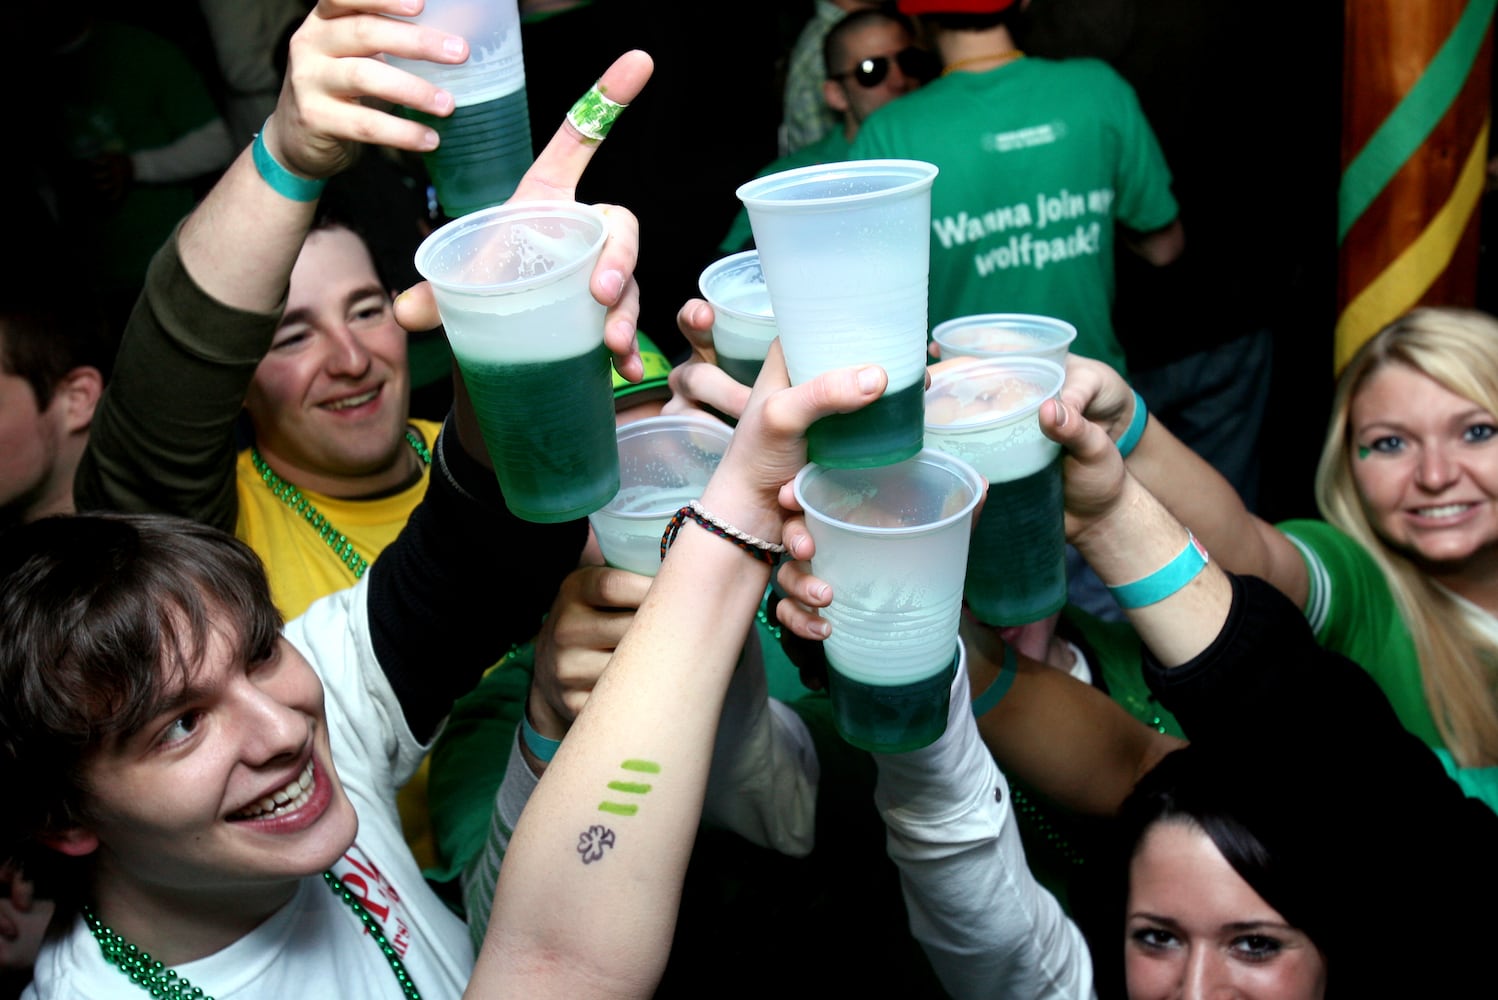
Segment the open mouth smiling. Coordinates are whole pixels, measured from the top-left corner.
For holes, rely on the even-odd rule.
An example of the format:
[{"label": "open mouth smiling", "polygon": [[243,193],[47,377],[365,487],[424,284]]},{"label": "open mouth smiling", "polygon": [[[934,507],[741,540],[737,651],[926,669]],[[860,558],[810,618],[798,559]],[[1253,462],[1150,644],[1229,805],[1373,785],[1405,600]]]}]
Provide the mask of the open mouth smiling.
[{"label": "open mouth smiling", "polygon": [[378,386],[376,388],[354,396],[350,396],[333,402],[322,404],[323,408],[334,411],[340,411],[355,408],[367,404],[377,398],[381,390]]},{"label": "open mouth smiling", "polygon": [[311,800],[314,784],[314,763],[310,758],[299,776],[282,788],[253,804],[230,815],[230,820],[243,820],[273,818],[292,813],[306,805]]}]

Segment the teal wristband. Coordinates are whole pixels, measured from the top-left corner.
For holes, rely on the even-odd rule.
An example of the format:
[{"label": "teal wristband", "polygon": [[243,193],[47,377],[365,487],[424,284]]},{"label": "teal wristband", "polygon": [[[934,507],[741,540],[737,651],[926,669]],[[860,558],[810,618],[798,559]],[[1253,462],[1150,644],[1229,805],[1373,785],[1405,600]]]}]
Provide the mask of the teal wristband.
[{"label": "teal wristband", "polygon": [[1188,541],[1182,552],[1160,569],[1139,580],[1117,586],[1109,586],[1109,590],[1122,609],[1133,609],[1148,606],[1164,600],[1178,592],[1199,575],[1209,562],[1208,553],[1188,530]]},{"label": "teal wristband", "polygon": [[528,713],[522,712],[521,732],[522,739],[527,749],[540,761],[548,764],[553,758],[562,741],[549,738],[538,733],[529,720]]},{"label": "teal wristband", "polygon": [[264,142],[263,129],[255,135],[252,146],[252,158],[259,176],[277,193],[290,200],[301,202],[310,202],[318,199],[327,183],[325,179],[308,179],[294,174],[282,165],[269,150]]},{"label": "teal wristband", "polygon": [[974,699],[971,707],[975,718],[980,718],[997,705],[1011,687],[1017,674],[1017,661],[1013,646],[1006,642],[1004,656],[998,673],[993,681],[978,698]]},{"label": "teal wristband", "polygon": [[1129,424],[1122,436],[1117,440],[1117,447],[1121,456],[1127,459],[1137,445],[1144,432],[1148,418],[1148,412],[1143,399],[1137,391],[1132,390],[1134,399],[1134,410]]}]

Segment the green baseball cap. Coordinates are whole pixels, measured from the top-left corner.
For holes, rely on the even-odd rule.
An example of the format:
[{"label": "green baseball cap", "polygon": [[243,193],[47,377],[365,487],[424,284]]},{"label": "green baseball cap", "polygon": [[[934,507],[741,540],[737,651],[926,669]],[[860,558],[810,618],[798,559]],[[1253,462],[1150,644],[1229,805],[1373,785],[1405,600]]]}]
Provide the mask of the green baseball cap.
[{"label": "green baseball cap", "polygon": [[643,377],[639,383],[628,382],[615,370],[612,374],[616,408],[623,403],[634,405],[656,398],[665,399],[670,395],[668,379],[672,364],[650,338],[642,331],[637,331],[637,340],[643,365]]}]

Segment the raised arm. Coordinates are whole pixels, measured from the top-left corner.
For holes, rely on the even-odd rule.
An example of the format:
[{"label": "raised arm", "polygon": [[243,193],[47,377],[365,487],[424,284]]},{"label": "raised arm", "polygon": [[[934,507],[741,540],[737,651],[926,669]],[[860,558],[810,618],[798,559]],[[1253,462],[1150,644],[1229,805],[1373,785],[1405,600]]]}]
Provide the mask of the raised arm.
[{"label": "raised arm", "polygon": [[[1136,439],[1125,461],[1130,474],[1178,520],[1192,530],[1222,567],[1232,572],[1261,576],[1302,607],[1307,599],[1309,581],[1305,565],[1297,549],[1280,530],[1250,513],[1234,489],[1214,468],[1176,438],[1159,420],[1135,410],[1137,398],[1113,369],[1089,359],[1072,356],[1067,361],[1067,380],[1061,396],[1071,411],[1101,425],[1112,440]],[[1142,427],[1142,436],[1130,435],[1130,429]]]},{"label": "raised arm", "polygon": [[80,509],[101,508],[180,514],[233,531],[236,513],[234,424],[257,366],[271,343],[291,273],[314,214],[320,183],[348,165],[360,141],[413,150],[431,149],[437,136],[426,127],[360,103],[364,95],[445,115],[452,109],[451,96],[376,58],[380,51],[455,63],[466,57],[466,44],[459,38],[380,15],[409,12],[396,0],[322,0],[294,35],[281,100],[254,147],[245,149],[151,263],[146,289],[124,333],[114,374],[96,413],[90,444],[79,469],[75,493]]},{"label": "raised arm", "polygon": [[1066,498],[1067,536],[1109,588],[1135,584],[1128,600],[1119,600],[1143,642],[1166,667],[1185,662],[1205,649],[1219,635],[1231,604],[1231,589],[1219,563],[1189,555],[1193,544],[1186,528],[1124,468],[1122,457],[1103,426],[1088,420],[1061,401],[1044,403],[1040,413],[1041,429],[1068,450],[1063,470]]},{"label": "raised arm", "polygon": [[[389,16],[413,13],[402,0],[321,0],[291,39],[288,69],[277,107],[253,147],[244,150],[152,263],[147,289],[124,335],[113,379],[101,401],[75,490],[80,507],[180,513],[232,531],[236,514],[233,428],[257,366],[271,344],[292,272],[315,212],[321,182],[347,167],[363,143],[414,151],[430,150],[438,136],[428,127],[365,103],[366,97],[443,116],[453,109],[452,95],[378,58],[380,52],[455,64],[469,56],[463,39]],[[592,275],[594,297],[609,307],[604,336],[624,377],[637,381],[643,371],[633,342],[639,297],[628,268],[620,265],[622,240],[613,239]],[[568,200],[598,140],[566,124],[540,161],[552,166],[529,173],[514,197]],[[649,75],[649,58],[638,52],[611,74],[618,103],[628,103]]]},{"label": "raised arm", "polygon": [[[994,629],[965,618],[962,628],[972,692],[978,698],[996,682],[1009,684],[1006,694],[976,720],[982,739],[1005,774],[1028,785],[1065,808],[1083,815],[1112,816],[1142,776],[1165,755],[1184,744],[1140,722],[1103,692],[1054,667],[1020,654],[1006,667],[1004,644]],[[1013,670],[1012,679],[1002,676],[1004,670]]]},{"label": "raised arm", "polygon": [[[586,536],[586,521],[542,526],[518,520],[503,504],[477,420],[462,379],[455,379],[455,406],[434,452],[434,474],[427,493],[397,540],[374,564],[370,589],[371,628],[380,662],[400,698],[414,734],[429,737],[457,694],[468,687],[513,644],[531,636],[566,574],[575,567]],[[633,345],[634,313],[637,303],[632,277],[638,250],[638,226],[629,211],[610,208],[608,237],[592,277],[594,296],[616,302],[605,323],[625,322],[635,367],[640,363]],[[517,187],[516,198],[569,198],[598,145],[566,121]],[[461,568],[474,565],[517,565],[531,574],[519,596],[496,604],[489,593],[472,586]],[[648,54],[634,50],[614,61],[599,82],[624,102],[633,99],[647,83],[654,66]],[[429,284],[421,283],[396,300],[396,317],[408,330],[431,329],[441,321]],[[429,669],[434,643],[447,668],[433,684]]]},{"label": "raised arm", "polygon": [[[681,531],[607,671],[546,772],[517,827],[499,881],[494,911],[469,995],[651,996],[668,954],[683,877],[699,818],[719,711],[742,644],[769,577],[769,563],[689,520]],[[731,444],[700,502],[714,516],[746,533],[777,544],[781,536],[780,489],[804,463],[803,430],[818,416],[855,409],[877,398],[887,380],[879,368],[846,369],[790,390],[782,357],[774,349]]]}]

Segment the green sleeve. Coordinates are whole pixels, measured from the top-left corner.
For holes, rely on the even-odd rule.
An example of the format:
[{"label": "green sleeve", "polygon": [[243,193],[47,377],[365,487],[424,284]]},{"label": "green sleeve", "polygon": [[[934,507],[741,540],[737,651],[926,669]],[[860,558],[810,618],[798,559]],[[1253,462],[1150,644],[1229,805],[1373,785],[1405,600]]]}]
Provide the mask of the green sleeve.
[{"label": "green sleeve", "polygon": [[1405,727],[1433,748],[1445,746],[1427,703],[1417,655],[1411,636],[1379,566],[1360,544],[1330,524],[1311,520],[1294,520],[1277,526],[1297,546],[1306,564],[1309,586],[1304,612],[1320,644],[1361,665],[1378,683]]},{"label": "green sleeve", "polygon": [[1112,120],[1117,131],[1120,146],[1115,184],[1117,222],[1140,233],[1163,228],[1177,218],[1179,208],[1171,190],[1171,175],[1163,153],[1132,88],[1111,70],[1101,67],[1112,80],[1113,110]]}]

